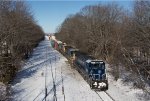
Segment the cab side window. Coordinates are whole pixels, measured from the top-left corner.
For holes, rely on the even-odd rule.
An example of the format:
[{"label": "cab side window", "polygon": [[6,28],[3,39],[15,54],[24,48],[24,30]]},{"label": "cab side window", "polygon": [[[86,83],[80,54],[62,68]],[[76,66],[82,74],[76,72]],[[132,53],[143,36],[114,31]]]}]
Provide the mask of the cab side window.
[{"label": "cab side window", "polygon": [[103,63],[104,64],[100,64],[101,69],[105,69],[105,64]]}]

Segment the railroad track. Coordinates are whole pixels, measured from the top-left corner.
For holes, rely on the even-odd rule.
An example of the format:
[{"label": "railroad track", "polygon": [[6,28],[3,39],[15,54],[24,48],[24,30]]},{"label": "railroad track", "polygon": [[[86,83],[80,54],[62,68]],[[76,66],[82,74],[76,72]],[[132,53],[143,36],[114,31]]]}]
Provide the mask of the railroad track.
[{"label": "railroad track", "polygon": [[104,101],[100,95],[99,96],[98,92],[95,91],[95,92],[99,97],[102,101]]},{"label": "railroad track", "polygon": [[[44,89],[35,97],[33,101],[34,101],[43,93],[45,93],[45,95],[43,99],[41,100],[44,101],[45,100],[46,101],[47,96],[53,91],[54,92],[53,99],[55,101],[57,101],[56,89],[56,85],[57,87],[61,82],[61,81],[56,83],[56,67],[54,71],[53,69],[54,69],[52,65],[52,61],[54,61],[55,62],[55,66],[56,65],[56,61],[58,57],[59,56],[54,56],[50,58],[48,59],[50,59],[49,62],[50,66],[50,70],[52,78],[53,86],[52,88],[49,88],[49,86],[51,83],[51,81],[48,85],[47,82],[47,74],[48,68],[46,67],[48,67],[46,63],[45,74],[45,89]],[[45,56],[47,60],[48,58],[48,50],[49,50],[47,47],[46,52],[46,56]]]},{"label": "railroad track", "polygon": [[110,94],[105,91],[101,92],[99,92],[95,91],[95,92],[99,97],[102,101],[115,101],[115,99],[114,98],[110,96]]}]

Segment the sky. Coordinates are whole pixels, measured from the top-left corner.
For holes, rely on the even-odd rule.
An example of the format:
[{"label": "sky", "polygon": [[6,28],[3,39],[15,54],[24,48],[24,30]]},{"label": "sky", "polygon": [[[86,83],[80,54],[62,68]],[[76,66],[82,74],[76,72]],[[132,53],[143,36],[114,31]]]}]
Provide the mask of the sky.
[{"label": "sky", "polygon": [[61,0],[57,1],[59,0],[27,0],[26,2],[28,3],[31,8],[32,14],[33,12],[34,17],[39,25],[40,25],[45,33],[55,33],[57,29],[65,19],[67,17],[72,14],[75,14],[81,10],[84,6],[98,4],[100,3],[105,4],[109,3],[113,1],[114,1],[118,4],[124,7],[125,8],[130,9],[130,8],[132,4],[131,0],[99,0],[67,0],[68,1]]}]

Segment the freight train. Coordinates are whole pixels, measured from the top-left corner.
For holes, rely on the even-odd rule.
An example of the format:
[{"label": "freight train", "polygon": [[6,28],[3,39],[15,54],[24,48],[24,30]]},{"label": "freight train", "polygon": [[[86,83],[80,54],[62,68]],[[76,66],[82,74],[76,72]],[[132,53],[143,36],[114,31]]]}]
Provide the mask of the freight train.
[{"label": "freight train", "polygon": [[82,52],[81,52],[77,49],[62,43],[62,42],[55,40],[51,40],[51,44],[53,44],[52,47],[58,50],[64,55],[68,58],[75,68],[80,72],[83,77],[88,83],[90,85],[91,89],[98,90],[108,90],[108,81],[107,77],[106,70],[105,62],[102,60],[98,60],[93,57],[86,54]]}]

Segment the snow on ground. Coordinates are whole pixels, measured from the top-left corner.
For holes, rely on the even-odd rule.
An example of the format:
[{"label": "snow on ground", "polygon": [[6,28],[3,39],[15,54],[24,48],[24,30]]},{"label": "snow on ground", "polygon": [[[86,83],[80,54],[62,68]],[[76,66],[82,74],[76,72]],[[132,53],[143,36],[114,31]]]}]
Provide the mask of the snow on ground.
[{"label": "snow on ground", "polygon": [[[52,48],[51,47],[50,43],[46,37],[46,40],[42,41],[39,45],[34,51],[32,56],[31,57],[25,64],[25,66],[23,66],[22,70],[19,71],[12,85],[13,93],[12,100],[15,101],[44,101],[45,91],[45,85],[46,83],[47,91],[47,96],[46,100],[49,101],[54,101],[54,98],[58,98],[57,99],[57,101],[102,101],[100,97],[104,99],[104,101],[111,101],[111,99],[107,97],[105,93],[103,92],[98,92],[98,94],[91,90],[89,86],[86,82],[76,70],[70,66],[66,58],[63,56],[58,52]],[[111,79],[110,77],[109,84],[109,89],[107,92],[117,101],[127,101],[125,100],[132,101],[141,101],[131,92],[129,92],[123,91],[127,88],[122,88],[118,86],[116,86],[116,82]],[[56,97],[54,95],[53,83],[55,83],[56,87]]]},{"label": "snow on ground", "polygon": [[112,77],[109,77],[109,90],[107,92],[117,101],[146,101],[142,96],[141,98],[137,95],[139,94],[143,94],[143,91],[139,89],[134,89],[130,87],[132,86],[125,86],[120,79],[116,82]]},{"label": "snow on ground", "polygon": [[[121,74],[122,78],[121,76],[117,81],[115,81],[113,75],[112,77],[111,73],[108,73],[109,85],[110,83],[108,93],[110,93],[113,98],[116,99],[122,98],[123,100],[124,101],[124,100],[135,101],[149,101],[150,97],[150,96],[147,92],[147,94],[141,89],[135,88],[133,87],[133,83],[132,81],[125,84],[124,83],[123,81],[125,76],[129,75],[130,74],[126,71],[122,69],[122,73],[126,73],[125,74]],[[111,69],[109,68],[106,70],[111,71]],[[116,92],[117,93],[113,93],[114,89]],[[118,101],[120,101],[119,99]]]},{"label": "snow on ground", "polygon": [[[46,83],[48,96],[47,97],[47,101],[53,101],[53,97],[54,93],[52,87],[53,89],[53,82],[51,70],[51,66],[54,74],[54,77],[56,85],[56,90],[57,90],[56,94],[58,101],[68,101],[99,101],[99,98],[95,92],[91,90],[89,86],[83,79],[76,70],[70,67],[68,63],[66,58],[65,58],[59,53],[55,50],[50,47],[50,43],[48,40],[44,40],[46,41],[41,42],[38,47],[34,50],[33,54],[21,71],[19,71],[16,77],[12,86],[13,92],[13,100],[16,101],[42,101],[45,95],[45,74],[46,76]],[[62,89],[64,85],[64,92]],[[62,81],[62,77],[63,79],[63,84]]]},{"label": "snow on ground", "polygon": [[6,85],[4,85],[1,81],[0,84],[0,100],[4,100],[6,97]]}]

